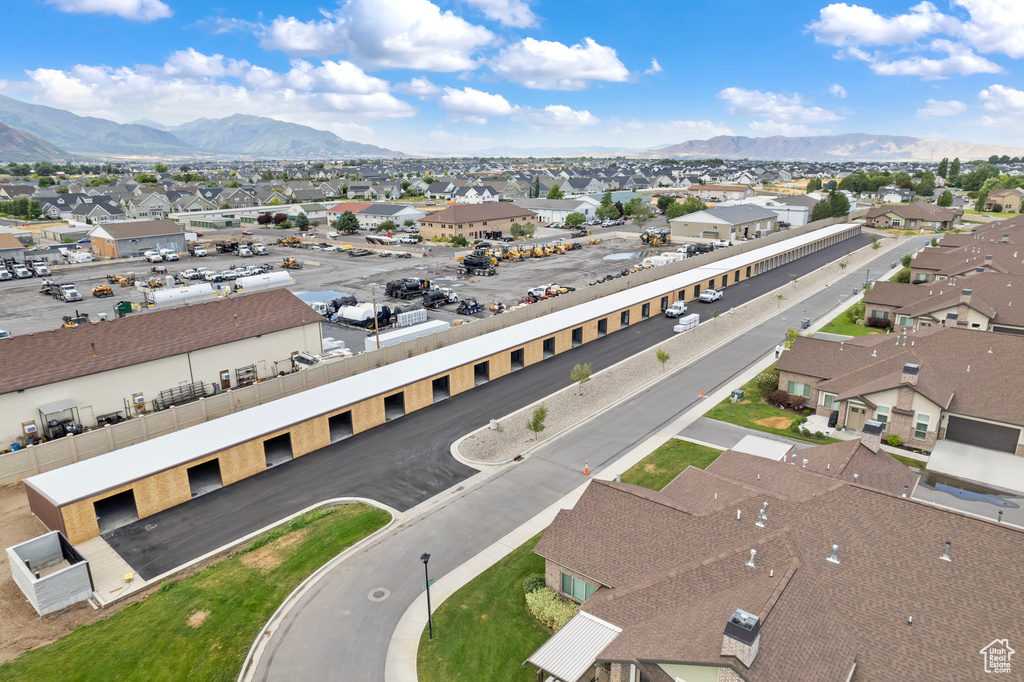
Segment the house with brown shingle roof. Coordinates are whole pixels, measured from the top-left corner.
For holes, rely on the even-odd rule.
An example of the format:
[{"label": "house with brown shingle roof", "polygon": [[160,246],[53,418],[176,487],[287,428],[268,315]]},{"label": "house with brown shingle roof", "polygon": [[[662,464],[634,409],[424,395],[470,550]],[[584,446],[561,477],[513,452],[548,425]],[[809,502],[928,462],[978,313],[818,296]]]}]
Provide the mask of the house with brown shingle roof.
[{"label": "house with brown shingle roof", "polygon": [[1024,199],[1024,189],[1019,188],[1001,189],[994,189],[990,191],[986,198],[984,206],[984,211],[1019,213]]},{"label": "house with brown shingle roof", "polygon": [[1012,396],[1024,395],[1024,375],[1007,369],[1024,366],[1024,336],[1010,333],[985,333],[958,326],[953,318],[940,327],[902,328],[901,333],[867,336],[840,342],[799,336],[791,349],[783,353],[776,366],[780,373],[779,387],[789,393],[791,406],[803,405],[826,417],[837,412],[837,425],[858,432],[869,419],[883,424],[885,434],[898,436],[907,447],[929,450],[941,439],[1024,456],[1024,411]]},{"label": "house with brown shingle roof", "polygon": [[34,422],[41,427],[39,408],[59,400],[74,403],[82,426],[96,427],[98,417],[111,412],[133,417],[138,405],[150,408],[162,392],[200,383],[208,395],[237,386],[243,369],[252,368],[259,379],[277,376],[280,371],[292,372],[291,355],[302,350],[316,355],[322,352],[321,324],[323,318],[289,291],[281,289],[185,305],[93,323],[7,338],[0,359],[0,376],[6,377],[0,389],[0,441],[13,444],[22,434],[22,423]]},{"label": "house with brown shingle roof", "polygon": [[870,208],[865,216],[865,225],[870,227],[883,228],[893,227],[914,229],[923,228],[938,230],[952,229],[958,223],[963,214],[963,210],[959,208],[944,208],[922,202],[912,203],[876,206]]},{"label": "house with brown shingle roof", "polygon": [[988,331],[1024,334],[1024,275],[1011,275],[993,272],[985,272],[919,285],[890,282],[878,282],[864,294],[865,320],[869,327],[926,327],[943,324],[952,314],[957,326]]},{"label": "house with brown shingle roof", "polygon": [[995,637],[993,623],[1016,632],[1024,586],[1006,578],[1017,573],[1024,558],[1024,531],[910,499],[918,476],[879,450],[877,438],[800,450],[796,465],[728,451],[703,471],[691,467],[659,493],[616,482],[593,480],[572,510],[561,510],[533,550],[546,560],[546,586],[570,598],[580,593],[581,611],[526,661],[540,671],[538,679],[672,682],[680,680],[858,682],[880,680],[975,679],[983,666],[978,652]]},{"label": "house with brown shingle roof", "polygon": [[485,233],[499,232],[505,235],[509,234],[513,223],[537,222],[537,213],[504,201],[478,204],[454,204],[443,210],[429,214],[419,220],[419,232],[423,239],[428,240],[436,236],[446,239],[461,236],[469,240],[484,238]]},{"label": "house with brown shingle roof", "polygon": [[977,272],[989,271],[1017,275],[1024,274],[1024,247],[1004,241],[992,242],[979,242],[958,248],[926,248],[915,255],[911,262],[911,282],[915,284],[930,282]]}]

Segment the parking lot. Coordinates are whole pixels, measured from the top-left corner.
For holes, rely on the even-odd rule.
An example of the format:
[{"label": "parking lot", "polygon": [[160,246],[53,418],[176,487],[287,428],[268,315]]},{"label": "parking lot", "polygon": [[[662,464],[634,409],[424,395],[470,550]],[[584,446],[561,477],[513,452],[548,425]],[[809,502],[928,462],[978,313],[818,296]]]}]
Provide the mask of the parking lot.
[{"label": "parking lot", "polygon": [[[246,258],[212,252],[202,259],[184,255],[180,261],[160,264],[172,275],[201,265],[217,271],[269,262],[278,271],[285,257],[294,257],[305,265],[302,269],[290,271],[296,283],[287,287],[295,292],[332,290],[353,293],[361,303],[371,301],[376,288],[377,305],[395,306],[401,302],[384,296],[384,285],[391,279],[422,278],[453,289],[460,298],[475,297],[483,310],[470,317],[489,317],[491,304],[497,300],[509,306],[518,303],[531,288],[554,283],[567,287],[582,288],[598,279],[632,266],[648,255],[676,249],[673,245],[651,249],[641,244],[638,237],[608,237],[614,230],[594,229],[594,237],[602,240],[599,244],[584,243],[582,248],[565,254],[500,263],[493,277],[459,275],[454,249],[426,243],[416,248],[424,255],[406,259],[370,255],[354,258],[343,252],[329,252],[272,245],[283,232],[270,230],[255,232],[269,247],[269,255]],[[146,314],[144,292],[134,287],[112,286],[114,297],[94,298],[91,293],[94,286],[107,283],[107,275],[132,271],[145,280],[153,265],[140,259],[129,262],[56,267],[49,280],[75,283],[84,300],[66,304],[40,292],[43,280],[37,277],[0,282],[0,329],[19,335],[60,328],[63,317],[80,312],[95,320],[98,312],[114,318],[113,307],[120,300],[144,305],[141,314]],[[362,350],[367,331],[325,324],[324,336],[343,340],[352,351]],[[428,318],[452,321],[460,316],[455,313],[456,304],[428,311]],[[566,235],[566,231],[541,229],[532,243],[547,243]],[[349,240],[355,246],[366,244],[360,236]],[[217,238],[237,236],[226,231]]]}]

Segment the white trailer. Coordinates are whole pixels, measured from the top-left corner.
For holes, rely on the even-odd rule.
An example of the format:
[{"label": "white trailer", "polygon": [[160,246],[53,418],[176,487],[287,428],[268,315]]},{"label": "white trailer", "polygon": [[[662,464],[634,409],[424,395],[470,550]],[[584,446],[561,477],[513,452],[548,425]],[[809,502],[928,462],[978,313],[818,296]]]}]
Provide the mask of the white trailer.
[{"label": "white trailer", "polygon": [[682,316],[677,319],[677,324],[673,326],[673,331],[676,333],[684,332],[697,327],[699,323],[699,313],[693,313],[693,314]]},{"label": "white trailer", "polygon": [[206,282],[202,283],[179,287],[168,287],[159,289],[146,293],[146,298],[147,302],[153,305],[166,305],[196,298],[213,296],[215,292],[211,284]]},{"label": "white trailer", "polygon": [[[380,347],[395,345],[403,341],[435,333],[449,328],[451,323],[441,320],[433,320],[426,323],[379,334]],[[366,352],[377,348],[377,339],[372,334],[364,340]]]},{"label": "white trailer", "polygon": [[296,283],[289,271],[277,271],[256,275],[242,277],[234,281],[234,287],[236,291],[250,292],[255,291],[260,291]]}]

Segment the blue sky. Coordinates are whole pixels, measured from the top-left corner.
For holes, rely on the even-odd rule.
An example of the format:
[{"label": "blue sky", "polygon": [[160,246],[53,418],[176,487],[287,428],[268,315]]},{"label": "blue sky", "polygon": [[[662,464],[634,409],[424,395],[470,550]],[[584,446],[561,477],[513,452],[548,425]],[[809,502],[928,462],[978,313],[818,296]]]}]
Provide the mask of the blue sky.
[{"label": "blue sky", "polygon": [[720,135],[812,135],[855,131],[1024,146],[1024,82],[1019,71],[1024,57],[1024,0],[946,0],[940,3],[862,0],[864,4],[765,0],[714,3],[505,0],[348,0],[338,3],[231,3],[219,5],[179,0],[7,0],[4,59],[0,63],[0,94],[127,123],[144,118],[168,125],[244,112],[330,129],[345,138],[408,152],[454,152],[496,148],[595,146],[639,149]]}]

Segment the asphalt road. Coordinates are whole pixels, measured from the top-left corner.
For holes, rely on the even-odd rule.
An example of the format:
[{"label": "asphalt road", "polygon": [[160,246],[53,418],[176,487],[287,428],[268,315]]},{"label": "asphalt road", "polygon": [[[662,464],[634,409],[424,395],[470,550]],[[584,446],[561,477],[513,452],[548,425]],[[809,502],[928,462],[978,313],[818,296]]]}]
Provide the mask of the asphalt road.
[{"label": "asphalt road", "polygon": [[[529,458],[452,495],[446,502],[395,528],[330,571],[290,611],[271,637],[255,672],[255,679],[281,681],[300,679],[378,682],[384,679],[384,664],[391,635],[406,609],[422,591],[423,577],[419,554],[430,552],[430,576],[439,579],[586,481],[581,469],[587,461],[595,472],[627,452],[700,402],[693,386],[717,388],[727,384],[753,360],[770,353],[790,323],[781,316],[756,327],[708,355],[702,361],[672,375],[573,432],[570,437],[555,440],[536,449]],[[786,312],[786,318],[817,317],[835,305],[836,290],[857,285],[864,273],[855,270],[833,286],[814,295]],[[379,588],[390,590],[390,596],[383,602],[370,601],[368,594]],[[892,257],[889,253],[872,264],[880,272]]]},{"label": "asphalt road", "polygon": [[[569,371],[576,362],[590,362],[595,372],[671,336],[674,321],[657,316],[484,385],[226,487],[105,534],[104,538],[144,578],[156,576],[323,499],[345,496],[369,497],[403,511],[467,479],[476,472],[452,459],[449,444],[466,433],[570,384]],[[863,235],[727,288],[724,300],[712,305],[694,304],[705,319],[716,309],[723,312],[789,282],[791,274],[803,275],[868,242]],[[784,337],[785,325],[773,335],[772,346]],[[751,357],[737,352],[736,358]]]}]

